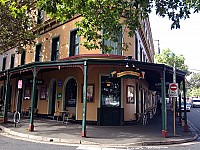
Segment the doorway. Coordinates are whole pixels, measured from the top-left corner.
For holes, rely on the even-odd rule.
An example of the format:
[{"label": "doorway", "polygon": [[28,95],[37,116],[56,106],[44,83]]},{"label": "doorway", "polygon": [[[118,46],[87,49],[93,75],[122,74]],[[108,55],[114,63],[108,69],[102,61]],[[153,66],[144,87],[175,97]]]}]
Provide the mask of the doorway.
[{"label": "doorway", "polygon": [[76,110],[77,96],[77,83],[75,79],[74,78],[70,78],[67,82],[66,84],[65,91],[65,101],[64,110],[68,110],[72,112],[73,112],[74,116],[76,113],[75,114]]},{"label": "doorway", "polygon": [[110,78],[107,76],[102,76],[101,79],[101,116],[101,125],[116,126],[120,125],[120,118],[121,100],[121,78]]},{"label": "doorway", "polygon": [[50,95],[48,107],[48,114],[52,116],[54,115],[55,111],[56,104],[55,106],[56,102],[56,87],[57,89],[56,85],[56,81],[54,79],[52,82],[51,80],[50,89]]}]

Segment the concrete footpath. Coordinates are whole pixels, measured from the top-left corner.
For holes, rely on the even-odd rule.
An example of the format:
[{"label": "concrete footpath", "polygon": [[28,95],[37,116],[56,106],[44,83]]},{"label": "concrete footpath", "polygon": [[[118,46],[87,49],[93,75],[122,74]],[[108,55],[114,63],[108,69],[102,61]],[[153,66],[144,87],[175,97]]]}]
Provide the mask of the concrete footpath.
[{"label": "concrete footpath", "polygon": [[0,127],[2,131],[7,133],[13,136],[16,136],[37,141],[54,142],[59,143],[80,145],[79,144],[93,145],[104,146],[130,146],[141,145],[145,146],[150,145],[163,145],[176,144],[188,142],[196,140],[198,137],[198,135],[193,128],[189,125],[189,132],[185,133],[180,123],[178,123],[178,119],[177,117],[176,136],[174,136],[173,127],[173,115],[171,111],[168,111],[167,118],[167,138],[163,138],[161,134],[162,128],[162,119],[161,115],[155,115],[152,119],[148,119],[148,123],[146,125],[138,124],[134,124],[126,126],[105,126],[87,125],[87,137],[85,138],[81,137],[81,124],[70,123],[66,125],[61,122],[57,122],[54,120],[45,119],[37,118],[34,119],[34,132],[29,132],[28,129],[29,123],[29,119],[22,118],[20,122],[15,129],[12,119],[10,119],[8,123],[0,123]]}]

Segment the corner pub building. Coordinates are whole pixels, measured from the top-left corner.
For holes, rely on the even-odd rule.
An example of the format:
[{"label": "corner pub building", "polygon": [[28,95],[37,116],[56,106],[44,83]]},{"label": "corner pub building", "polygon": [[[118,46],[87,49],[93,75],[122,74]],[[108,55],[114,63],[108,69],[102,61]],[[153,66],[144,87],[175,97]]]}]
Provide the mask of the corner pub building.
[{"label": "corner pub building", "polygon": [[[148,18],[142,20],[141,27],[135,32],[135,36],[130,38],[126,32],[118,39],[131,43],[129,47],[128,51],[120,51],[115,42],[111,41],[103,41],[114,46],[114,50],[110,54],[106,54],[100,50],[88,50],[80,44],[83,39],[77,35],[77,29],[74,25],[75,22],[81,20],[80,16],[67,21],[64,23],[60,23],[53,19],[50,19],[44,14],[42,19],[38,23],[35,29],[40,35],[36,40],[36,45],[33,47],[28,47],[20,54],[16,53],[17,49],[13,48],[5,51],[0,57],[0,61],[2,65],[0,65],[0,98],[3,102],[4,122],[8,120],[8,112],[13,113],[17,111],[23,114],[30,108],[30,120],[29,131],[34,131],[34,114],[37,113],[37,117],[57,117],[58,112],[69,111],[76,122],[82,123],[82,136],[86,137],[86,123],[91,123],[102,126],[120,126],[138,119],[138,114],[155,109],[156,107],[157,97],[162,96],[162,135],[166,138],[166,123],[166,102],[165,100],[167,88],[165,82],[173,82],[173,68],[162,64],[157,64],[153,63],[155,54],[150,24]],[[185,73],[177,69],[176,74],[177,82],[185,84]],[[159,83],[160,87],[154,86]]]}]

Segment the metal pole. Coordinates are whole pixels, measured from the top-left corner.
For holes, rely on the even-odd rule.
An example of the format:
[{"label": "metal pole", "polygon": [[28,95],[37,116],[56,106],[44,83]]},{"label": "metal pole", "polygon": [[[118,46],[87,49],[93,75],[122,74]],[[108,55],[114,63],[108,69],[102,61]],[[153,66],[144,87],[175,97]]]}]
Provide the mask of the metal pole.
[{"label": "metal pole", "polygon": [[[173,111],[174,125],[174,137],[176,134],[176,97],[173,97]],[[175,64],[174,62],[173,73],[173,83],[176,83],[176,71]]]},{"label": "metal pole", "polygon": [[7,74],[6,87],[5,93],[4,108],[4,117],[3,115],[4,119],[4,123],[6,123],[8,119],[7,115],[8,105],[8,100],[9,96],[10,92],[9,94],[10,90],[10,78],[9,73],[7,70]]},{"label": "metal pole", "polygon": [[162,99],[162,135],[165,139],[167,135],[167,122],[166,107],[166,93],[165,78],[165,67],[163,68],[162,79],[161,85]]},{"label": "metal pole", "polygon": [[84,78],[83,93],[83,106],[82,121],[82,137],[86,137],[86,117],[87,103],[87,80],[88,70],[87,61],[84,61]]},{"label": "metal pole", "polygon": [[[182,118],[181,105],[181,101],[182,95],[181,97],[181,92],[179,92],[179,109],[178,107],[179,111],[179,123],[181,123],[181,118],[182,120],[181,116]],[[179,83],[179,87],[180,89],[180,85]]]},{"label": "metal pole", "polygon": [[33,125],[34,121],[34,117],[33,119],[34,115],[34,108],[35,100],[36,86],[36,67],[34,67],[33,76],[32,90],[31,101],[31,111],[30,118],[29,131],[34,131],[34,123]]},{"label": "metal pole", "polygon": [[184,77],[183,84],[183,91],[184,105],[184,122],[185,120],[184,131],[187,132],[188,132],[188,128],[187,119],[186,104],[186,94],[185,83],[185,79]]}]

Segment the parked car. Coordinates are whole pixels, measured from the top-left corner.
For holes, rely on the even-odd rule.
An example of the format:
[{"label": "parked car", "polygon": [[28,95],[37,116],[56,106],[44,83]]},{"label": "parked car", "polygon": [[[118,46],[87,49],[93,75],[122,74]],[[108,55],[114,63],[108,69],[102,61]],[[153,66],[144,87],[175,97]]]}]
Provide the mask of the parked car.
[{"label": "parked car", "polygon": [[195,107],[200,107],[200,99],[193,99],[192,101],[192,105],[193,109]]},{"label": "parked car", "polygon": [[[191,108],[191,104],[188,102],[186,102],[186,111],[190,112]],[[181,111],[184,111],[184,102],[181,102]]]}]

